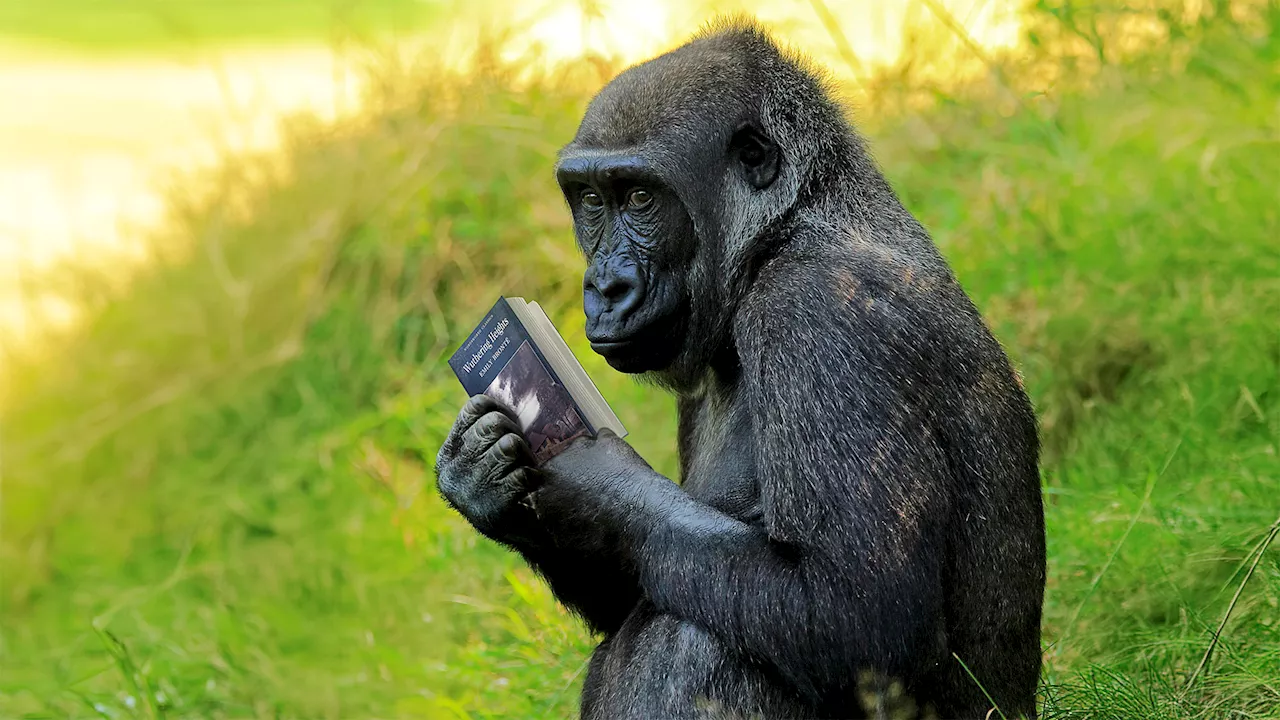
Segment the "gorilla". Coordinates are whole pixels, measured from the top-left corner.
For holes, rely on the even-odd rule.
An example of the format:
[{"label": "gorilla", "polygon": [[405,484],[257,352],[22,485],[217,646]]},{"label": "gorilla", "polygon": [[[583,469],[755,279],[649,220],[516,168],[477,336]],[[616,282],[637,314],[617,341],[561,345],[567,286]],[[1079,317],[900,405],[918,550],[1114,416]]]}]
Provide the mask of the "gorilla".
[{"label": "gorilla", "polygon": [[483,395],[468,400],[437,456],[438,490],[478,531],[518,552],[602,639],[592,656],[580,703],[583,718],[913,717],[984,718],[997,706],[1004,715],[1034,717],[1046,562],[1037,429],[1030,403],[1010,362],[921,225],[900,203],[820,75],[752,21],[732,20],[705,30],[680,48],[622,72],[597,94],[555,168],[586,262],[583,303],[590,346],[619,371],[644,375],[678,396],[680,485],[658,474],[625,442],[606,431],[574,441],[562,454],[536,466],[509,408]]}]

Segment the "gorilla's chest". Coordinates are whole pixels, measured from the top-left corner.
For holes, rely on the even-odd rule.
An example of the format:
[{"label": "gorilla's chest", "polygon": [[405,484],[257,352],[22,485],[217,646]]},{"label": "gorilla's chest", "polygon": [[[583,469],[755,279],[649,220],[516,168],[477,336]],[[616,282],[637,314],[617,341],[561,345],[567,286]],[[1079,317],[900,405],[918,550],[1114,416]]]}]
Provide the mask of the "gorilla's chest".
[{"label": "gorilla's chest", "polygon": [[746,408],[737,403],[704,399],[689,404],[681,414],[682,487],[692,496],[741,521],[754,524],[762,518],[752,427]]}]

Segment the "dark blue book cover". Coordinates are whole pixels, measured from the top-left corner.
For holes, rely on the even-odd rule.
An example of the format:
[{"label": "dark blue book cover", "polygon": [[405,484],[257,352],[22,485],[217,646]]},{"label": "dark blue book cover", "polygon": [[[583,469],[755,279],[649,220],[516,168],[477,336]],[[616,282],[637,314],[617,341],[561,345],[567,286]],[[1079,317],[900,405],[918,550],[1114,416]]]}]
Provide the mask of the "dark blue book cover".
[{"label": "dark blue book cover", "polygon": [[577,437],[594,434],[581,410],[505,299],[501,298],[448,362],[469,395],[484,394],[498,400],[514,411],[536,459],[540,463],[555,455]]}]

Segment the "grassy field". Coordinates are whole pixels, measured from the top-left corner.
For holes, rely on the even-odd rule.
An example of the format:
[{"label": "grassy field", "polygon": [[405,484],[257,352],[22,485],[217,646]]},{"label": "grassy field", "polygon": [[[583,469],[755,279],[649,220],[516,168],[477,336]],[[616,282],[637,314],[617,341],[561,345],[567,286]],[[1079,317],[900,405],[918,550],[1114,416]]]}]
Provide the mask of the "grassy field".
[{"label": "grassy field", "polygon": [[[176,192],[150,269],[125,288],[106,269],[69,269],[62,279],[92,320],[41,357],[8,357],[0,383],[3,501],[0,511],[0,717],[428,717],[563,717],[573,714],[590,639],[528,570],[441,505],[427,464],[464,397],[443,360],[500,292],[543,301],[654,467],[674,473],[673,410],[670,399],[611,371],[584,346],[578,302],[580,265],[549,167],[600,78],[592,68],[529,81],[495,63],[464,77],[382,68],[366,113],[332,128],[297,121],[281,153],[236,159]],[[1045,622],[1044,716],[1055,718],[1280,718],[1280,542],[1267,546],[1280,514],[1280,94],[1280,7],[1274,2],[1196,20],[1040,3],[1026,54],[995,63],[987,80],[945,90],[914,81],[908,62],[871,85],[859,115],[893,184],[921,217],[1021,369],[1041,417],[1050,569]],[[1129,47],[1121,40],[1136,17],[1165,40]]]},{"label": "grassy field", "polygon": [[253,43],[323,39],[341,36],[373,36],[418,29],[429,23],[447,3],[410,0],[108,0],[0,0],[0,38],[58,44],[79,50],[126,51],[189,48],[192,44]]}]

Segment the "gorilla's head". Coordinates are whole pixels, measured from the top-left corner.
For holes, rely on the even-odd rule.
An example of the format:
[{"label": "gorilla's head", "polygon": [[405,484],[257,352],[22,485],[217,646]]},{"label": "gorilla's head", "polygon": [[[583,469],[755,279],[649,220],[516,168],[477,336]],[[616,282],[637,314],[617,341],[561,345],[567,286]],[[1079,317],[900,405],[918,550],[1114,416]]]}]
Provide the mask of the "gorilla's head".
[{"label": "gorilla's head", "polygon": [[[573,215],[578,243],[589,263],[584,278],[585,329],[594,349],[622,372],[654,374],[660,381],[678,385],[692,381],[720,358],[734,358],[728,319],[758,260],[769,253],[769,228],[795,204],[820,139],[809,130],[819,118],[798,118],[783,109],[797,107],[793,95],[808,95],[808,104],[825,96],[820,80],[780,49],[759,26],[738,23],[731,31],[706,33],[678,49],[622,72],[592,100],[574,140],[562,150],[555,171]],[[839,109],[822,105],[817,114],[835,113],[838,127],[845,125]]]}]

